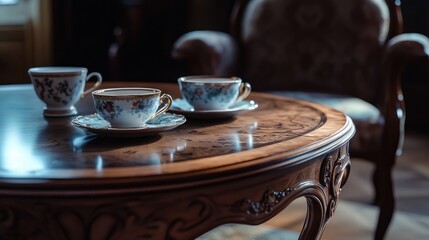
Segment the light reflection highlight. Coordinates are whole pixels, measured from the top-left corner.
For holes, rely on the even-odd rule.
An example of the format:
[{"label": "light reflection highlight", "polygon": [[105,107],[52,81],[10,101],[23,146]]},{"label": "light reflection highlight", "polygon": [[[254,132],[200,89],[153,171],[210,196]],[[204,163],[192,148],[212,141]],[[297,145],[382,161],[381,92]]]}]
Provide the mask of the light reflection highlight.
[{"label": "light reflection highlight", "polygon": [[163,155],[167,157],[166,161],[169,162],[173,162],[175,161],[175,157],[176,153],[179,153],[185,150],[187,145],[186,141],[181,141],[177,143],[176,146],[172,147],[166,147],[162,149]]},{"label": "light reflection highlight", "polygon": [[254,147],[254,135],[253,137],[254,132],[256,132],[258,128],[258,122],[256,121],[247,126],[248,131],[247,138],[247,145],[248,149],[253,149]]},{"label": "light reflection highlight", "polygon": [[99,155],[98,154],[95,161],[96,165],[96,170],[98,171],[102,171],[103,169],[104,164],[103,163],[103,158]]},{"label": "light reflection highlight", "polygon": [[253,149],[254,145],[253,147],[253,134],[248,134],[247,137],[247,145],[248,149]]},{"label": "light reflection highlight", "polygon": [[28,139],[20,139],[18,132],[16,128],[11,127],[7,129],[4,141],[2,152],[2,161],[0,166],[3,170],[11,172],[21,173],[25,173],[38,171],[43,170],[46,168],[42,159],[41,160],[38,156],[29,146],[33,146],[33,144],[28,144]]}]

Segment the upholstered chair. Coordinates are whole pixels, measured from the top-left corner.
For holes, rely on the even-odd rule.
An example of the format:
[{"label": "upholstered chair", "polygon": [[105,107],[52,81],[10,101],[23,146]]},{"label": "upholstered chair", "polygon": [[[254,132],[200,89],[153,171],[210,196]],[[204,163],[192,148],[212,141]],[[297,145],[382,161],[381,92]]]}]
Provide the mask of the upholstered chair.
[{"label": "upholstered chair", "polygon": [[173,58],[185,62],[188,68],[185,74],[230,75],[239,76],[251,84],[255,91],[267,91],[287,96],[302,98],[328,105],[344,112],[352,118],[357,129],[356,133],[350,144],[350,153],[352,158],[366,159],[374,164],[373,180],[375,192],[375,203],[380,209],[375,239],[383,239],[393,215],[395,205],[394,188],[392,180],[392,171],[397,156],[401,154],[404,131],[405,111],[404,101],[401,89],[401,72],[404,66],[414,59],[427,60],[429,52],[429,41],[425,36],[418,34],[401,34],[402,21],[398,1],[382,0],[237,0],[231,18],[231,28],[229,33],[214,31],[195,31],[185,34],[176,41],[172,51]]}]

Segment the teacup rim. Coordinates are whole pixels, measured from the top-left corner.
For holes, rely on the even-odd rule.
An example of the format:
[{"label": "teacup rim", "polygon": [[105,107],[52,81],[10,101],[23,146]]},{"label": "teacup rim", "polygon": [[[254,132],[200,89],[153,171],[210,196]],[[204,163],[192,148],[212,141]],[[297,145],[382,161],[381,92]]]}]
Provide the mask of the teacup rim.
[{"label": "teacup rim", "polygon": [[[183,82],[201,82],[197,80],[200,79],[207,79],[211,78],[216,79],[221,79],[230,80],[230,83],[237,83],[242,82],[242,79],[240,77],[234,76],[215,75],[190,75],[188,76],[183,76],[178,78],[178,81]],[[223,81],[222,83],[224,83]]]},{"label": "teacup rim", "polygon": [[88,72],[88,69],[84,67],[74,66],[41,66],[37,67],[32,67],[28,69],[28,73],[33,74],[41,74],[45,75],[54,74],[60,74],[77,73]]},{"label": "teacup rim", "polygon": [[[145,96],[149,96],[159,94],[161,93],[161,90],[156,88],[133,87],[132,87],[119,87],[115,88],[107,88],[94,90],[92,93],[93,96],[102,97],[130,97]],[[105,93],[108,92],[112,92],[123,91],[125,90],[127,91],[132,90],[143,90],[147,91],[146,93],[132,94],[118,95],[117,93],[116,95]]]}]

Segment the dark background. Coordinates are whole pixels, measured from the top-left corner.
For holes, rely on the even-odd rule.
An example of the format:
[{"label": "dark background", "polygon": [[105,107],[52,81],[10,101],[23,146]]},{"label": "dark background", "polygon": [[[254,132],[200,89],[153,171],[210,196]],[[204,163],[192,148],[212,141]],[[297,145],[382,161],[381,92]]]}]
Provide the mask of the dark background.
[{"label": "dark background", "polygon": [[[406,107],[406,111],[407,115],[406,120],[406,129],[429,133],[429,65],[426,59],[422,59],[406,67],[403,77],[403,89]],[[412,32],[424,34],[429,37],[429,0],[402,0],[401,8],[404,22],[404,32]]]},{"label": "dark background", "polygon": [[[186,32],[199,29],[209,29],[223,31],[228,31],[229,16],[233,4],[233,0],[107,0],[63,0],[61,1],[53,1],[54,45],[54,65],[76,65],[85,66],[91,71],[100,71],[106,80],[137,81],[160,81],[165,82],[176,81],[177,77],[183,73],[183,69],[180,63],[173,61],[169,55],[174,41]],[[121,53],[119,65],[120,71],[114,67],[109,56],[109,49],[113,43],[121,43]],[[124,33],[118,38],[115,34],[119,29]]]},{"label": "dark background", "polygon": [[[53,2],[54,44],[54,65],[74,65],[85,66],[91,71],[101,72],[105,80],[135,81],[175,82],[178,77],[186,74],[183,65],[171,59],[170,52],[174,41],[184,33],[194,30],[216,30],[228,32],[229,28],[229,17],[233,4],[233,0],[63,0]],[[403,87],[407,111],[406,128],[429,133],[429,99],[429,84],[428,63],[423,59],[407,67],[403,76]],[[401,6],[404,22],[404,32],[416,32],[429,36],[429,0],[402,0]],[[116,42],[120,44],[122,51],[115,57],[109,56],[109,51]]]}]

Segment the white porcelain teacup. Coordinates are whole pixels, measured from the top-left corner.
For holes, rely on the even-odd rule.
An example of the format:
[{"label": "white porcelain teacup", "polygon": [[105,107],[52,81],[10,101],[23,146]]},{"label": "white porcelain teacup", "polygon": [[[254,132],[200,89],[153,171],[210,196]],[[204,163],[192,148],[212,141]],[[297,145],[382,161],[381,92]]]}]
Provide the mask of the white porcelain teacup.
[{"label": "white porcelain teacup", "polygon": [[[87,94],[98,88],[102,82],[102,78],[101,74],[97,72],[93,72],[89,74],[87,68],[81,67],[36,67],[28,69],[28,73],[30,77],[36,93],[40,100],[46,104],[43,114],[49,117],[54,117],[69,116],[77,114],[77,111],[74,105],[86,94]],[[95,83],[90,89],[84,90],[87,81],[93,78],[97,79]]]},{"label": "white porcelain teacup", "polygon": [[200,76],[195,76],[179,77],[178,82],[182,97],[196,110],[226,110],[235,103],[245,99],[250,94],[251,86],[249,83],[244,83],[239,77],[228,77],[205,75]]},{"label": "white porcelain teacup", "polygon": [[146,123],[146,122],[167,111],[170,107],[172,103],[172,99],[170,95],[166,94],[161,94],[161,90],[153,88],[112,88],[108,89],[101,89],[92,92],[95,108],[98,114],[104,119],[110,123],[111,127],[116,128],[130,128],[143,127]]}]

